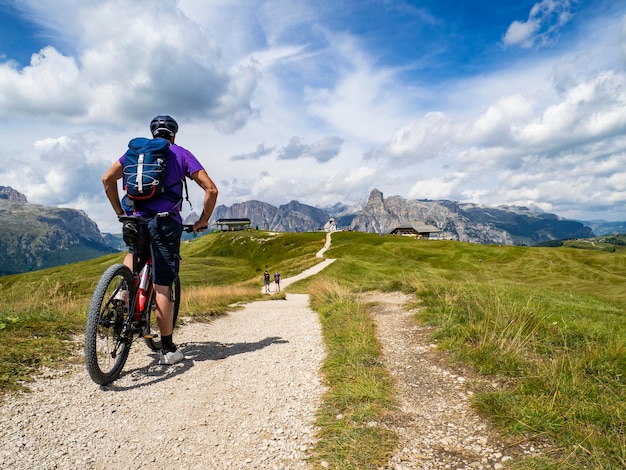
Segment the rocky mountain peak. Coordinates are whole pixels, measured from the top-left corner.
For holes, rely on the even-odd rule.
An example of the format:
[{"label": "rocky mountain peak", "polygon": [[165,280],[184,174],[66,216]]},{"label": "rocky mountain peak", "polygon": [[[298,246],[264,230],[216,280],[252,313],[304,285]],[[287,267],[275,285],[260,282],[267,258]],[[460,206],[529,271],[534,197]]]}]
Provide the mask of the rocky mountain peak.
[{"label": "rocky mountain peak", "polygon": [[8,186],[0,186],[0,200],[8,200],[9,202],[20,203],[28,203],[27,199],[25,195]]},{"label": "rocky mountain peak", "polygon": [[384,206],[384,201],[383,194],[381,191],[376,188],[375,188],[371,190],[367,203],[367,206],[375,207],[378,206]]}]

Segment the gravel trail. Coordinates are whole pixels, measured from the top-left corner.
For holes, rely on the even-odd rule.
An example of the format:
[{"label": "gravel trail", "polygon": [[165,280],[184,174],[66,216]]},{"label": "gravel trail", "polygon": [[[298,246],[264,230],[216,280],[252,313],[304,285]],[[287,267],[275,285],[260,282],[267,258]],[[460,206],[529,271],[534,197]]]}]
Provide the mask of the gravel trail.
[{"label": "gravel trail", "polygon": [[0,469],[117,469],[150,468],[185,469],[304,468],[309,450],[314,443],[314,418],[323,389],[318,374],[325,354],[317,315],[308,307],[308,295],[287,293],[287,299],[255,302],[210,323],[190,323],[178,329],[174,337],[189,359],[173,366],[158,366],[158,356],[141,343],[134,344],[121,378],[109,386],[99,387],[90,380],[82,363],[62,372],[50,372],[35,381],[29,394],[3,398],[0,409]]}]

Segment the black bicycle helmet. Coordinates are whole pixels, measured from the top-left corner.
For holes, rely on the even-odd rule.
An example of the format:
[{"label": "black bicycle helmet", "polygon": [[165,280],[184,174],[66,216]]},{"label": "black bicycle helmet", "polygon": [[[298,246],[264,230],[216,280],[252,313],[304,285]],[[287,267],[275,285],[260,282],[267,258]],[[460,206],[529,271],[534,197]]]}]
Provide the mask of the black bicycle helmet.
[{"label": "black bicycle helmet", "polygon": [[172,138],[178,131],[178,125],[175,119],[168,115],[158,115],[151,121],[150,125],[150,129],[153,136],[157,136],[163,133],[167,133]]}]

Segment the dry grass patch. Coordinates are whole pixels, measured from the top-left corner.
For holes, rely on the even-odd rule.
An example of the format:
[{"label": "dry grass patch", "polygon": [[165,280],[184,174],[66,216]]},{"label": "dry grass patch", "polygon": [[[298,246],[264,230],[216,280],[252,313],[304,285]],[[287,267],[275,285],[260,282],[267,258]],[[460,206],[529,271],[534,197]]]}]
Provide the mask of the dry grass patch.
[{"label": "dry grass patch", "polygon": [[181,298],[180,315],[193,317],[197,319],[207,318],[219,315],[233,309],[233,304],[255,300],[261,297],[260,291],[257,287],[245,286],[197,286],[195,287],[183,288]]}]

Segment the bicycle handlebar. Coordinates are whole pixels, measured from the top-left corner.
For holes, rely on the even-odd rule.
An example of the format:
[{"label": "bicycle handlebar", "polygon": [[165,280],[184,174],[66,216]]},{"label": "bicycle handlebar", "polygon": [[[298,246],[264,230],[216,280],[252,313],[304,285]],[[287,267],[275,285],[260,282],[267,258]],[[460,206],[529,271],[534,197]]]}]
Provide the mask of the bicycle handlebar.
[{"label": "bicycle handlebar", "polygon": [[[194,232],[193,231],[194,224],[183,224],[183,230],[188,233]],[[199,227],[200,230],[205,230],[209,227],[207,226],[202,226],[204,227]]]},{"label": "bicycle handlebar", "polygon": [[[124,223],[125,222],[137,222],[141,224],[145,224],[145,222],[140,218],[136,216],[129,216],[123,215],[118,218],[120,222]],[[194,232],[193,231],[194,224],[183,224],[183,230],[188,233]],[[198,229],[203,231],[208,229],[208,226],[201,226],[203,227],[198,227]]]}]

